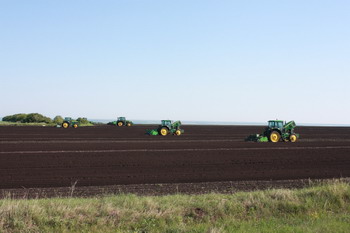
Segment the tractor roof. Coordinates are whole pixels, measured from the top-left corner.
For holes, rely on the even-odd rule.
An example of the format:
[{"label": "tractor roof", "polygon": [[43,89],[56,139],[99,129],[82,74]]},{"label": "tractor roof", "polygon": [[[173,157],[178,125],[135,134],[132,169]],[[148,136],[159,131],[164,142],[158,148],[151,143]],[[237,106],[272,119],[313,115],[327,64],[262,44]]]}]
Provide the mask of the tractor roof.
[{"label": "tractor roof", "polygon": [[270,120],[267,122],[282,122],[283,124],[283,120]]}]

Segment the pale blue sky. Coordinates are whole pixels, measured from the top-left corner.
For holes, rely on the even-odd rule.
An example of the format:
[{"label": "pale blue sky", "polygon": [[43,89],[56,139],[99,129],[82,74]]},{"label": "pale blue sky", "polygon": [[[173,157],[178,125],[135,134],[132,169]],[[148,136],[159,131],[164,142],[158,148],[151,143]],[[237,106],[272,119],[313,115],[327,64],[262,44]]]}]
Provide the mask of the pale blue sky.
[{"label": "pale blue sky", "polygon": [[90,0],[60,1],[20,1],[0,0],[0,116],[23,112],[38,112],[51,117],[57,115],[103,119],[123,115],[133,119],[155,120],[160,119],[211,121],[262,122],[276,118],[306,123],[350,124],[350,1],[299,0],[281,1],[213,1],[198,0],[170,1],[134,0],[94,1]]}]

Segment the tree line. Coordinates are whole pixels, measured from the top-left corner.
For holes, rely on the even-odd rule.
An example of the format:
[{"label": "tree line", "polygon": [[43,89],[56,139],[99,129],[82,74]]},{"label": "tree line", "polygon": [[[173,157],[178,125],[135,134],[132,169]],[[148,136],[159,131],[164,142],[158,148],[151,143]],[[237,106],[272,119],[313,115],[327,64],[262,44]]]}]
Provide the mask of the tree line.
[{"label": "tree line", "polygon": [[[21,114],[16,114],[3,117],[2,120],[3,121],[11,122],[24,123],[46,123],[51,124],[49,123],[62,124],[64,120],[64,118],[63,117],[58,115],[52,119],[41,114],[37,113],[32,113],[28,114],[20,113]],[[92,123],[86,119],[88,118],[80,117],[76,120],[81,124],[85,124]]]}]

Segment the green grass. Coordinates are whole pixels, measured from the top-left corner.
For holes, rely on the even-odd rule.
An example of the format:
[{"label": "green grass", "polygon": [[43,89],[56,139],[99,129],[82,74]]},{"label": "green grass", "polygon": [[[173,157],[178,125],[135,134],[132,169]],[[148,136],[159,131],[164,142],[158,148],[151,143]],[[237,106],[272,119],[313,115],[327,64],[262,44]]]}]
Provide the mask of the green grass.
[{"label": "green grass", "polygon": [[341,232],[350,232],[350,185],[339,181],[322,185],[298,190],[279,189],[253,192],[243,192],[232,194],[179,195],[159,196],[148,196],[142,197],[134,195],[123,195],[94,198],[67,198],[20,200],[5,199],[0,201],[0,232],[213,232]]},{"label": "green grass", "polygon": [[78,126],[83,127],[89,126],[93,126],[95,125],[91,123],[87,123],[85,124],[81,124]]}]

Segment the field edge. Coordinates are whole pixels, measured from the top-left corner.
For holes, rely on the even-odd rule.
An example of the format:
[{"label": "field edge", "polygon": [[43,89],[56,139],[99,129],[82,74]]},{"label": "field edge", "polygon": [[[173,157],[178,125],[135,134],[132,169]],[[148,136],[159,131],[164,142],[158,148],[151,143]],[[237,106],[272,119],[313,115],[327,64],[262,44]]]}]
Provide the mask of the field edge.
[{"label": "field edge", "polygon": [[110,185],[106,186],[77,186],[77,182],[68,187],[36,188],[8,189],[0,189],[0,198],[23,199],[54,198],[80,197],[87,198],[97,196],[101,197],[110,195],[131,194],[142,196],[157,196],[164,195],[185,194],[189,195],[198,194],[219,193],[224,194],[231,194],[243,191],[254,191],[280,188],[293,189],[300,189],[329,183],[330,182],[339,182],[350,183],[350,178],[341,178],[337,179],[307,179],[285,180],[257,180],[235,181],[210,182],[190,183],[169,183],[147,184]]},{"label": "field edge", "polygon": [[222,194],[214,193],[195,195],[183,195],[179,194],[160,196],[139,196],[131,194],[112,195],[104,197],[84,198],[62,198],[22,200],[8,198],[0,200],[0,231],[9,232],[108,232],[257,232],[350,232],[350,183],[339,180],[332,180],[306,188],[293,190],[289,189],[270,189],[262,191],[244,192],[239,192],[232,194]]}]

